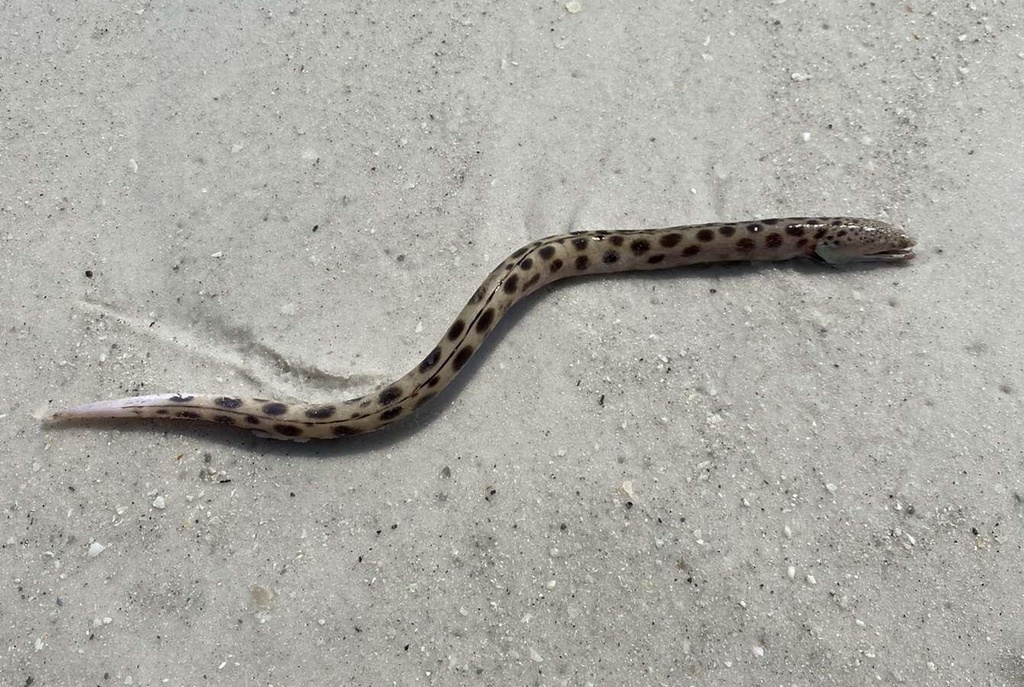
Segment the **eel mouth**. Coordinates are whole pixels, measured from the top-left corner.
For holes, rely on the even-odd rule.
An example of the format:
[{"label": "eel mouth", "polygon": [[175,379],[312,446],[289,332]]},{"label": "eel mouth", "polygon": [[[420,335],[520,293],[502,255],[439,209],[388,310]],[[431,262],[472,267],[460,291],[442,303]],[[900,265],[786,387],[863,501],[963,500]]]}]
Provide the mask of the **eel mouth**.
[{"label": "eel mouth", "polygon": [[863,256],[863,259],[869,260],[890,261],[900,261],[909,260],[915,257],[912,244],[905,247],[893,248],[870,253]]},{"label": "eel mouth", "polygon": [[908,237],[904,237],[898,241],[887,241],[875,249],[870,246],[861,246],[857,251],[850,251],[848,247],[830,247],[826,245],[815,246],[808,255],[812,260],[822,263],[831,264],[875,262],[904,262],[915,258],[914,247],[916,242]]}]

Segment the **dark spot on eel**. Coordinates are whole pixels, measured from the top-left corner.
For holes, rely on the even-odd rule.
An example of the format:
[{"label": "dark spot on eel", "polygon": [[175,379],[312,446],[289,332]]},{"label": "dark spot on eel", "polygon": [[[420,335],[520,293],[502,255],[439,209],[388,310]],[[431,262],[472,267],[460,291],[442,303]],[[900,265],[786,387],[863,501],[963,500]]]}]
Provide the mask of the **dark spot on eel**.
[{"label": "dark spot on eel", "polygon": [[718,230],[720,235],[724,237],[730,237],[734,235],[736,230],[734,226],[730,225],[722,225]]},{"label": "dark spot on eel", "polygon": [[617,251],[613,250],[607,250],[602,257],[602,261],[607,264],[612,264],[617,263],[619,259],[619,255]]},{"label": "dark spot on eel", "polygon": [[588,268],[589,264],[589,260],[587,256],[583,255],[576,258],[575,263],[576,269],[580,270],[584,270]]},{"label": "dark spot on eel", "polygon": [[738,251],[745,252],[750,252],[755,248],[755,244],[753,240],[748,238],[744,238],[736,241],[736,247]]},{"label": "dark spot on eel", "polygon": [[379,418],[383,421],[387,421],[392,420],[396,418],[401,414],[403,409],[402,406],[397,406],[381,413]]},{"label": "dark spot on eel", "polygon": [[191,411],[181,411],[177,413],[177,417],[184,419],[192,419],[197,420],[202,418],[199,413]]},{"label": "dark spot on eel", "polygon": [[781,234],[773,232],[769,234],[765,237],[765,245],[770,248],[777,248],[782,245],[784,240]]},{"label": "dark spot on eel", "polygon": [[665,254],[655,254],[648,258],[648,264],[657,264],[665,260]]},{"label": "dark spot on eel", "polygon": [[805,231],[804,227],[800,226],[791,226],[786,227],[785,232],[790,236],[796,237],[803,236]]},{"label": "dark spot on eel", "polygon": [[639,256],[644,254],[649,251],[650,247],[649,242],[643,239],[638,239],[631,242],[630,247],[634,255]]},{"label": "dark spot on eel", "polygon": [[527,271],[533,267],[533,260],[530,257],[524,258],[520,264],[520,268],[524,271]]},{"label": "dark spot on eel", "polygon": [[682,240],[682,236],[677,233],[671,233],[661,237],[659,240],[659,244],[663,247],[667,248],[671,248],[677,245]]},{"label": "dark spot on eel", "polygon": [[255,425],[260,424],[260,419],[253,415],[248,415],[245,417],[245,421],[250,424]]},{"label": "dark spot on eel", "polygon": [[546,245],[539,250],[539,255],[542,259],[547,260],[551,258],[555,254],[556,250],[554,246]]},{"label": "dark spot on eel", "polygon": [[563,267],[564,263],[561,259],[556,259],[551,262],[550,269],[552,273],[559,271]]},{"label": "dark spot on eel", "polygon": [[285,414],[289,407],[285,404],[277,402],[272,402],[264,405],[261,409],[264,414],[271,416],[279,416]]},{"label": "dark spot on eel", "polygon": [[705,228],[697,232],[697,239],[702,242],[711,242],[714,238],[714,233],[711,229]]},{"label": "dark spot on eel", "polygon": [[336,411],[336,407],[333,405],[325,405],[307,409],[304,413],[306,417],[313,419],[326,419],[332,417]]},{"label": "dark spot on eel", "polygon": [[699,245],[688,245],[682,252],[683,257],[691,257],[695,255],[700,252],[701,248]]},{"label": "dark spot on eel", "polygon": [[235,419],[231,416],[220,414],[218,414],[211,417],[211,420],[218,423],[227,424],[235,424]]},{"label": "dark spot on eel", "polygon": [[504,282],[503,287],[504,291],[508,294],[512,294],[517,290],[518,284],[518,275],[513,274],[507,278]]},{"label": "dark spot on eel", "polygon": [[172,395],[168,400],[174,403],[185,403],[191,401],[194,397],[190,395],[185,396],[179,395]]},{"label": "dark spot on eel", "polygon": [[578,250],[585,250],[587,247],[587,239],[580,237],[571,239],[572,245]]},{"label": "dark spot on eel", "polygon": [[624,239],[621,235],[612,235],[609,240],[612,244],[617,247],[622,246]]},{"label": "dark spot on eel", "polygon": [[302,434],[302,429],[294,425],[280,424],[274,424],[273,430],[282,435],[292,437],[298,436]]},{"label": "dark spot on eel", "polygon": [[234,409],[239,407],[243,404],[240,399],[229,397],[219,397],[214,399],[214,404],[221,408],[230,409]]},{"label": "dark spot on eel", "polygon": [[378,398],[378,402],[382,405],[389,405],[399,399],[402,394],[402,389],[397,386],[392,386],[381,392]]},{"label": "dark spot on eel", "polygon": [[447,338],[451,341],[457,340],[464,330],[466,324],[460,319],[458,319],[453,322],[448,331]]},{"label": "dark spot on eel", "polygon": [[474,350],[472,346],[466,345],[458,351],[453,360],[453,366],[454,370],[460,370],[473,354]]},{"label": "dark spot on eel", "polygon": [[337,424],[332,429],[332,433],[336,436],[350,436],[360,434],[361,431],[343,424]]},{"label": "dark spot on eel", "polygon": [[488,308],[482,312],[475,326],[476,331],[480,333],[486,332],[493,323],[495,312],[493,308]]},{"label": "dark spot on eel", "polygon": [[422,373],[436,365],[441,355],[441,349],[437,346],[420,364],[418,370]]}]

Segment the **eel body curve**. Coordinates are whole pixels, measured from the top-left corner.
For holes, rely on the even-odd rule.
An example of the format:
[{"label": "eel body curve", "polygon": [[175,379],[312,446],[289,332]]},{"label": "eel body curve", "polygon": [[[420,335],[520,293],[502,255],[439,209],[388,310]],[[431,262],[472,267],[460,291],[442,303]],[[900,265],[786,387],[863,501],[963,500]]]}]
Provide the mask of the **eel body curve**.
[{"label": "eel body curve", "polygon": [[801,217],[690,225],[650,230],[590,231],[555,235],[533,241],[510,254],[482,282],[434,348],[411,371],[374,393],[333,403],[310,404],[259,398],[182,393],[139,396],[79,405],[49,416],[48,422],[102,418],[144,418],[198,420],[246,428],[264,437],[285,440],[331,439],[377,431],[415,411],[449,385],[511,306],[548,284],[570,277],[642,270],[661,270],[696,264],[738,261],[779,261],[803,257],[830,264],[853,262],[903,262],[913,257],[914,239],[901,229],[879,220],[838,217]]}]

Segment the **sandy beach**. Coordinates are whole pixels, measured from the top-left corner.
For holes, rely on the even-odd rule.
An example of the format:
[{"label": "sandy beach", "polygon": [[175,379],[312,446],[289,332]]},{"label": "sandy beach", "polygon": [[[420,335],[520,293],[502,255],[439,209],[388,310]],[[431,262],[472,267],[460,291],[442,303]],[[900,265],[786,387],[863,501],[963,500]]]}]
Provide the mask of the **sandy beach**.
[{"label": "sandy beach", "polygon": [[[1024,318],[1022,314],[1024,181],[1024,9],[1012,3],[665,2],[435,3],[16,3],[6,6],[0,39],[0,343],[0,573],[0,683],[7,685],[1018,685],[1024,682]],[[368,436],[295,445],[212,424],[139,421],[44,424],[47,415],[75,404],[134,395],[191,392],[330,402],[376,390],[420,362],[490,270],[519,246],[552,233],[811,215],[873,216],[905,227],[919,242],[910,264],[835,268],[806,261],[711,266],[570,280],[542,289],[507,316],[451,387],[405,422]]]}]

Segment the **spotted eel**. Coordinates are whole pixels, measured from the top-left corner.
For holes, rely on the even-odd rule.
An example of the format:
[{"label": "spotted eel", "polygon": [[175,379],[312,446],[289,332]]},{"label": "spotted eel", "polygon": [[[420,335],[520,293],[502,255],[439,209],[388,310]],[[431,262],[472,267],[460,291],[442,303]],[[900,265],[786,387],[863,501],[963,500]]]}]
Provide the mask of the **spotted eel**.
[{"label": "spotted eel", "polygon": [[434,348],[410,372],[375,393],[335,403],[310,404],[220,395],[167,394],[132,397],[80,405],[50,416],[51,421],[103,418],[154,418],[199,420],[246,428],[268,438],[297,441],[335,438],[377,431],[412,413],[448,386],[513,304],[548,284],[569,277],[640,270],[657,270],[701,263],[762,260],[779,261],[803,256],[827,264],[854,262],[903,261],[913,258],[914,239],[897,227],[878,220],[836,217],[772,219],[691,225],[652,230],[594,231],[562,234],[536,240],[516,250],[488,275]]}]

